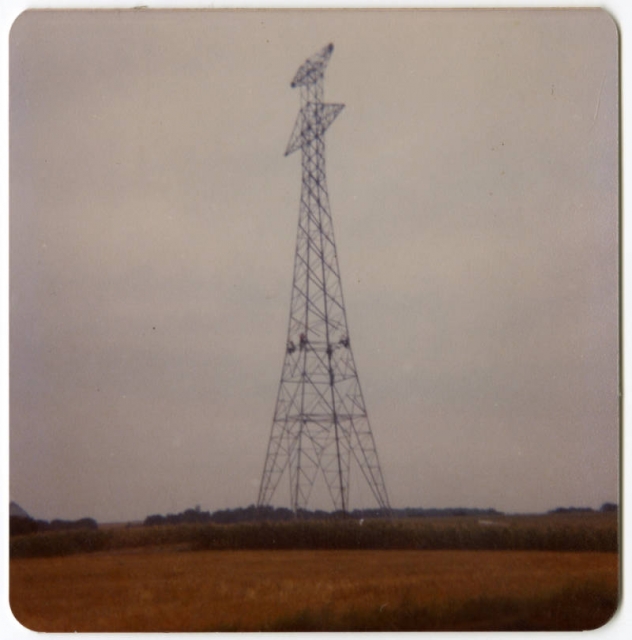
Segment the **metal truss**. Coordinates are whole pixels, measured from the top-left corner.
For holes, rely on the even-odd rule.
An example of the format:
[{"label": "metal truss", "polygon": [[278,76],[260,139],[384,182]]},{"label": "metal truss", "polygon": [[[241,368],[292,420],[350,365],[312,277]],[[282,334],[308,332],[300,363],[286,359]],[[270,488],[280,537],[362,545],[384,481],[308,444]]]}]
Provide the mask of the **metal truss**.
[{"label": "metal truss", "polygon": [[269,505],[282,477],[288,472],[292,510],[305,509],[319,472],[323,475],[335,509],[345,512],[349,509],[349,485],[351,465],[357,463],[380,508],[391,509],[351,349],[326,182],[324,134],[345,105],[323,103],[324,73],[334,46],[329,44],[300,67],[290,86],[300,88],[301,107],[285,155],[302,150],[302,183],[288,335],[280,383],[257,504],[261,506]]}]

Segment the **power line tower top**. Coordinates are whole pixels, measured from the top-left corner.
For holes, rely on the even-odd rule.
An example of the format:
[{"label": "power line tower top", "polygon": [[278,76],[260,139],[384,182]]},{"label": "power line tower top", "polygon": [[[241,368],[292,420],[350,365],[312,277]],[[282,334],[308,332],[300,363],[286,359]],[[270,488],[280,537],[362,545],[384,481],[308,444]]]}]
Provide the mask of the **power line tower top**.
[{"label": "power line tower top", "polygon": [[317,82],[323,78],[325,69],[333,52],[333,43],[330,43],[315,55],[307,59],[297,72],[291,84],[292,89],[298,86],[308,85]]},{"label": "power line tower top", "polygon": [[329,44],[316,54],[307,60],[298,70],[291,84],[292,88],[301,87],[301,107],[291,136],[285,152],[286,156],[300,148],[321,138],[325,132],[344,107],[344,104],[323,104],[324,84],[324,72],[333,51],[333,44]]},{"label": "power line tower top", "polygon": [[288,471],[291,507],[296,511],[306,507],[317,478],[322,476],[336,510],[348,511],[351,465],[357,464],[379,506],[388,511],[390,507],[351,348],[326,181],[324,134],[345,105],[323,102],[324,72],[333,51],[333,45],[329,44],[302,64],[290,85],[301,90],[301,107],[285,153],[302,150],[302,182],[287,343],[274,416],[257,503],[261,507],[269,504],[283,475]]}]

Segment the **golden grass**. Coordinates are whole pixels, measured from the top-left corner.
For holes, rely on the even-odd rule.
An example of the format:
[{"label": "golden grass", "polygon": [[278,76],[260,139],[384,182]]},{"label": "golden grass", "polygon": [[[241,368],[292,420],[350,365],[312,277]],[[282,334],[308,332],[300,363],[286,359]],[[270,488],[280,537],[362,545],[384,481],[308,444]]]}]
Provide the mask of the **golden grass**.
[{"label": "golden grass", "polygon": [[150,548],[52,558],[11,559],[10,566],[10,600],[15,617],[29,629],[52,632],[143,631],[204,631],[222,629],[253,630],[274,628],[278,621],[308,611],[325,611],[336,617],[351,612],[394,610],[403,606],[443,607],[470,603],[478,598],[498,598],[533,599],[559,593],[571,585],[594,584],[615,595],[618,589],[618,554],[608,553],[575,553],[512,551],[239,551],[179,552],[167,549]]}]

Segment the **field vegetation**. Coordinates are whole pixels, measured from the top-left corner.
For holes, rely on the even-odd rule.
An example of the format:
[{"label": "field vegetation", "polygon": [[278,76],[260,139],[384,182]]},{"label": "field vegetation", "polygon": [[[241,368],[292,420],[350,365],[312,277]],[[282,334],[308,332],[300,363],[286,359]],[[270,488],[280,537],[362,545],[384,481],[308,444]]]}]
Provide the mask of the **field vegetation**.
[{"label": "field vegetation", "polygon": [[595,628],[605,623],[616,610],[618,599],[618,518],[615,512],[567,512],[536,516],[463,516],[362,520],[310,520],[105,527],[97,529],[49,531],[13,536],[10,541],[10,599],[13,612],[22,624],[37,631],[81,631],[342,630],[567,630]]},{"label": "field vegetation", "polygon": [[429,518],[359,520],[298,520],[283,522],[250,522],[232,525],[200,524],[163,525],[152,527],[127,527],[90,530],[51,531],[14,537],[9,541],[11,558],[44,557],[152,546],[178,545],[179,550],[284,550],[301,549],[500,550],[581,551],[614,552],[618,550],[618,519],[616,514],[595,512],[588,514],[559,514],[540,516],[501,516],[491,519],[458,516]]},{"label": "field vegetation", "polygon": [[12,609],[19,622],[34,630],[68,632],[263,630],[463,630],[590,629],[604,624],[617,608],[617,554],[585,552],[474,551],[211,551],[188,553],[149,548],[55,558],[12,559],[10,592]]}]

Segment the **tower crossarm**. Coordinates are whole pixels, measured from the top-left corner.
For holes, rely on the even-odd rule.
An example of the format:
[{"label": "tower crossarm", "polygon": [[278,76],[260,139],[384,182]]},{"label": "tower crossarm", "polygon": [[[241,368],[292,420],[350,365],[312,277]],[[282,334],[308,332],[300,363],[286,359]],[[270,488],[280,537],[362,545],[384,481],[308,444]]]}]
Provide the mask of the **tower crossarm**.
[{"label": "tower crossarm", "polygon": [[298,116],[291,136],[285,152],[286,156],[301,148],[305,145],[322,136],[342,110],[345,105],[338,103],[327,103],[309,102],[306,106],[301,109]]}]

